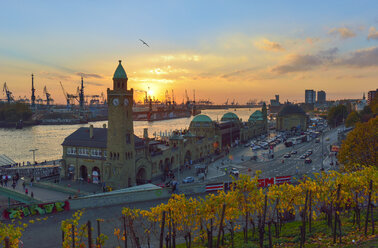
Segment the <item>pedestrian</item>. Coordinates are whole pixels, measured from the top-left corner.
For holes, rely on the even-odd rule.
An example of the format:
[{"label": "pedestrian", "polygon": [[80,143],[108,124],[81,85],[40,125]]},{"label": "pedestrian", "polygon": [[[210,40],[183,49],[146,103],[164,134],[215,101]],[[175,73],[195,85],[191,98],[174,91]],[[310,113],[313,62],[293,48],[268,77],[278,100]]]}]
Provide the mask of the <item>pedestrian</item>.
[{"label": "pedestrian", "polygon": [[30,186],[31,188],[34,181],[34,177],[32,177],[30,182]]},{"label": "pedestrian", "polygon": [[22,185],[24,190],[25,190],[26,186],[25,181],[23,181]]},{"label": "pedestrian", "polygon": [[13,182],[12,185],[13,190],[15,190],[16,184],[17,183]]},{"label": "pedestrian", "polygon": [[28,188],[25,188],[25,194],[28,195]]},{"label": "pedestrian", "polygon": [[31,197],[34,198],[34,195],[32,191],[31,193]]}]

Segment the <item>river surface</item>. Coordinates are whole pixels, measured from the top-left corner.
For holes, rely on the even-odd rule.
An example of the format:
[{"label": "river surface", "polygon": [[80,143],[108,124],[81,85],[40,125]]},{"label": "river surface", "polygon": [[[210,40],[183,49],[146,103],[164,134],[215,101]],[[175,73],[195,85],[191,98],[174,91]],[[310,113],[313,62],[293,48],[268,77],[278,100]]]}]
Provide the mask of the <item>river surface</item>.
[{"label": "river surface", "polygon": [[[24,162],[33,160],[31,149],[38,149],[36,152],[36,161],[40,162],[46,160],[52,160],[62,158],[62,143],[66,137],[75,131],[80,127],[87,127],[92,124],[96,127],[103,127],[103,123],[107,125],[107,121],[101,121],[86,124],[68,125],[43,125],[28,127],[21,129],[8,129],[0,128],[0,154],[4,154],[17,162]],[[149,137],[153,137],[155,132],[158,136],[161,132],[163,133],[175,130],[188,128],[191,121],[194,117],[190,117],[184,118],[152,122],[142,121],[134,121],[134,133],[140,137],[143,135],[143,129],[148,128]],[[247,121],[249,117],[257,108],[245,108],[241,109],[204,110],[201,113],[207,115],[213,120],[220,120],[223,115],[228,112],[233,112],[239,116],[243,121]]]}]

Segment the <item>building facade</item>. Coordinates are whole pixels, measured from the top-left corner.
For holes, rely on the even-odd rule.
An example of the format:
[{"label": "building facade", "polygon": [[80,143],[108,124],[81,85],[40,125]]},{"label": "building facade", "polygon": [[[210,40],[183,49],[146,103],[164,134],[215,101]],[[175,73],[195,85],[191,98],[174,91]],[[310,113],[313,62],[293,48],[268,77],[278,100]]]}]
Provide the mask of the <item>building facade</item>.
[{"label": "building facade", "polygon": [[313,90],[305,90],[305,103],[308,104],[314,104],[316,101],[316,92]]},{"label": "building facade", "polygon": [[297,130],[306,131],[308,124],[308,117],[304,111],[303,109],[296,105],[292,104],[285,104],[285,105],[279,113],[278,113],[276,121],[276,126],[278,131],[284,131]]},{"label": "building facade", "polygon": [[322,90],[320,91],[318,91],[317,94],[317,103],[320,104],[324,104],[326,101],[326,92]]},{"label": "building facade", "polygon": [[373,100],[378,94],[378,88],[377,90],[369,91],[368,93],[368,97],[367,102],[369,106]]},{"label": "building facade", "polygon": [[134,135],[132,114],[133,90],[127,88],[128,78],[120,60],[113,77],[113,88],[107,90],[108,118],[108,129],[105,125],[101,128],[88,127],[81,127],[66,138],[62,144],[63,150],[62,161],[64,176],[76,180],[83,180],[95,183],[104,183],[116,188],[128,187],[149,182],[154,179],[165,179],[169,172],[198,160],[202,160],[229,147],[238,142],[244,142],[252,138],[267,132],[267,112],[265,103],[261,111],[256,111],[252,114],[247,122],[242,122],[235,113],[225,113],[220,122],[212,121],[207,115],[198,115],[194,117],[188,129],[183,131],[176,131],[170,136],[165,139],[158,140],[149,138],[147,128],[142,138]]}]

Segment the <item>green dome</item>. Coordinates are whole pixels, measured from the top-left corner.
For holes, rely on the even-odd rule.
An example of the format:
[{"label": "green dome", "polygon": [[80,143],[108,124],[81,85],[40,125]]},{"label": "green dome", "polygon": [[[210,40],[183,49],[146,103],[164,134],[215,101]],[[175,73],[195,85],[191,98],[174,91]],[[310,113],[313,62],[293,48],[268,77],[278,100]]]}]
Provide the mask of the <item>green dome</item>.
[{"label": "green dome", "polygon": [[121,64],[121,60],[119,60],[119,64],[114,74],[113,78],[116,79],[127,79],[127,76],[125,71],[122,65]]},{"label": "green dome", "polygon": [[221,121],[232,121],[239,120],[238,116],[235,113],[229,112],[225,114],[224,114],[221,119]]},{"label": "green dome", "polygon": [[194,122],[212,122],[211,118],[206,115],[201,114],[196,116],[195,116],[193,120],[191,121]]},{"label": "green dome", "polygon": [[250,115],[252,116],[250,116],[248,121],[262,121],[263,119],[263,115],[261,111],[260,110],[256,110],[253,114]]}]

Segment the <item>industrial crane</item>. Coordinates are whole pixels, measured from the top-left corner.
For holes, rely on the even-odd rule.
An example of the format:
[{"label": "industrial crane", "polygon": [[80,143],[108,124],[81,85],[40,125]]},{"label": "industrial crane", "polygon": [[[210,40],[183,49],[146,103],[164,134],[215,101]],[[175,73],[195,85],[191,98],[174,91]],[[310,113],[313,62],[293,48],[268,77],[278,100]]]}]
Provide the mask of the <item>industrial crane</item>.
[{"label": "industrial crane", "polygon": [[43,92],[45,94],[46,98],[46,105],[49,106],[51,105],[49,104],[54,102],[55,101],[51,98],[51,94],[47,91],[47,89],[45,85]]},{"label": "industrial crane", "polygon": [[167,106],[169,104],[170,106],[171,102],[171,99],[169,95],[168,90],[166,90],[165,95],[165,99]]},{"label": "industrial crane", "polygon": [[[78,102],[78,94],[74,95],[76,94],[72,94],[66,93],[66,92],[61,82],[60,83],[62,90],[67,102],[67,108],[71,107],[70,106],[70,105],[74,105],[74,100],[77,100]],[[79,92],[79,87],[78,90]]]},{"label": "industrial crane", "polygon": [[227,98],[226,103],[225,101],[224,105],[228,105],[229,98]]},{"label": "industrial crane", "polygon": [[12,93],[7,86],[6,81],[3,86],[3,92],[5,93],[7,102],[9,103],[14,102],[14,99]]}]

